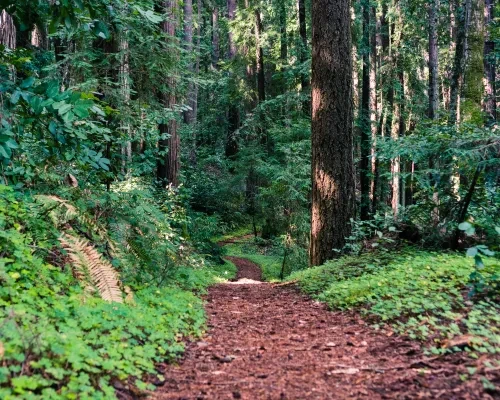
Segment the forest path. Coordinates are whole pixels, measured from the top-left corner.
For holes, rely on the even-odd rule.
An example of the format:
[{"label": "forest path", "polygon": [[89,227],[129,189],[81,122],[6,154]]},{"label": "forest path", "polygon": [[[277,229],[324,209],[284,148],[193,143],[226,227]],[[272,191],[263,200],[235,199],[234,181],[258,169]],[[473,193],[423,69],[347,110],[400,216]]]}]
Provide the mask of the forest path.
[{"label": "forest path", "polygon": [[[258,266],[245,259],[231,258],[239,268],[238,281],[212,287],[206,299],[209,332],[202,341],[190,343],[180,364],[166,367],[164,384],[152,395],[157,399],[337,399],[358,398],[383,399],[473,399],[485,398],[472,388],[461,382],[456,369],[460,367],[448,361],[428,360],[422,354],[417,343],[385,331],[377,331],[368,325],[355,313],[330,312],[323,304],[311,300],[298,292],[296,288],[255,281]],[[244,284],[244,279],[252,279],[252,284]]]}]

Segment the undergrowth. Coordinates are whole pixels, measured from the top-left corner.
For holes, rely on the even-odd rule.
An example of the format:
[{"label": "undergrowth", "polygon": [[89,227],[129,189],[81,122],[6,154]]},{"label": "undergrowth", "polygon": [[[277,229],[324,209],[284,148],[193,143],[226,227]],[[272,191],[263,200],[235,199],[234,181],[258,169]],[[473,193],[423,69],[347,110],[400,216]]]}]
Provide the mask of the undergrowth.
[{"label": "undergrowth", "polygon": [[[149,383],[156,374],[155,363],[174,360],[183,350],[182,338],[200,336],[204,330],[205,318],[201,300],[195,295],[204,292],[208,285],[234,275],[236,269],[229,263],[219,265],[207,264],[182,236],[182,209],[172,202],[165,201],[158,205],[144,188],[128,195],[118,192],[92,200],[80,191],[65,194],[68,200],[53,196],[30,196],[0,185],[0,360],[0,399],[114,399],[116,388],[134,392],[153,389]],[[95,261],[98,257],[110,261],[106,268],[114,266],[120,275],[123,298],[111,302],[105,301],[96,282],[82,270],[88,261]],[[92,255],[76,269],[71,258],[59,240],[64,231],[83,238]],[[145,248],[138,254],[130,244],[136,242]],[[94,262],[94,267],[99,269],[101,264]]]}]

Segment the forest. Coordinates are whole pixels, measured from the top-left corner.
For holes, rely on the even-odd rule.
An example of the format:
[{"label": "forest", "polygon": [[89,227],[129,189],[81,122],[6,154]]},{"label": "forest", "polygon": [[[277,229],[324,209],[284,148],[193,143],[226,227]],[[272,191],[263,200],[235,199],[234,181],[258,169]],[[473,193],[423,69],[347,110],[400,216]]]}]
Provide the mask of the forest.
[{"label": "forest", "polygon": [[489,399],[500,398],[500,132],[497,120],[497,61],[500,56],[500,6],[489,0],[0,0],[0,399],[6,399]]}]

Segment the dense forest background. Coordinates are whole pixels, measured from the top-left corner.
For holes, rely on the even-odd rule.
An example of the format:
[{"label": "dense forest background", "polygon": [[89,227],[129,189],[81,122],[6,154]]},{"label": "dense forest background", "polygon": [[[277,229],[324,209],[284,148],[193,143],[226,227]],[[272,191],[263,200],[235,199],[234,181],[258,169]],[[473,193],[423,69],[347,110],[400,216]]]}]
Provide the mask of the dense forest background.
[{"label": "dense forest background", "polygon": [[[0,350],[0,398],[22,398],[30,393],[47,398],[72,398],[76,392],[108,399],[130,375],[138,390],[151,389],[145,374],[155,374],[155,363],[181,353],[180,337],[202,334],[204,318],[199,294],[212,282],[233,276],[236,267],[222,257],[227,250],[260,263],[266,279],[297,279],[304,291],[338,308],[374,305],[381,299],[403,299],[372,309],[372,314],[385,321],[404,317],[407,324],[401,331],[427,341],[435,330],[448,339],[480,326],[482,340],[469,348],[470,352],[498,353],[498,296],[500,277],[496,255],[500,232],[500,134],[497,123],[497,61],[500,53],[497,5],[493,0],[357,0],[331,11],[322,1],[298,0],[166,0],[0,0]],[[463,308],[476,313],[473,321],[450,327],[451,313]],[[252,234],[255,239],[223,248],[215,243],[232,236]],[[329,18],[338,11],[345,19],[336,27]],[[329,288],[351,278],[353,286]],[[388,293],[377,287],[376,282],[386,282]],[[326,269],[306,269],[323,263]],[[349,35],[334,37],[336,29]],[[397,291],[412,281],[416,286]],[[425,321],[414,319],[422,311]]]}]

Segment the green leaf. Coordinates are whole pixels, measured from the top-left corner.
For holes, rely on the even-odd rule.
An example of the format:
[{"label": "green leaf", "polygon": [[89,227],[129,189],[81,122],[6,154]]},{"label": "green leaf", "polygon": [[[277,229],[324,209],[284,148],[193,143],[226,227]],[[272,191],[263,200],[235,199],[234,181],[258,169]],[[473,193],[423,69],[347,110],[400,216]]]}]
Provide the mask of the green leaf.
[{"label": "green leaf", "polygon": [[67,113],[71,110],[72,106],[72,105],[67,103],[58,108],[58,111],[59,115],[63,115]]},{"label": "green leaf", "polygon": [[31,76],[22,81],[21,85],[20,83],[20,88],[22,89],[26,89],[31,87],[35,81],[35,77],[33,76]]},{"label": "green leaf", "polygon": [[458,229],[464,231],[466,231],[473,227],[469,222],[463,222],[459,224]]},{"label": "green leaf", "polygon": [[10,148],[4,145],[0,145],[0,156],[4,158],[5,159],[10,159],[11,155],[11,151]]},{"label": "green leaf", "polygon": [[13,104],[17,104],[19,100],[21,93],[21,92],[17,90],[13,92],[10,98],[10,102]]},{"label": "green leaf", "polygon": [[472,257],[476,256],[478,254],[478,250],[477,247],[470,247],[472,248],[468,248],[466,254],[467,256]]},{"label": "green leaf", "polygon": [[19,147],[17,143],[14,139],[10,138],[12,139],[9,139],[6,143],[5,141],[5,145],[9,147],[11,149],[15,149]]}]

